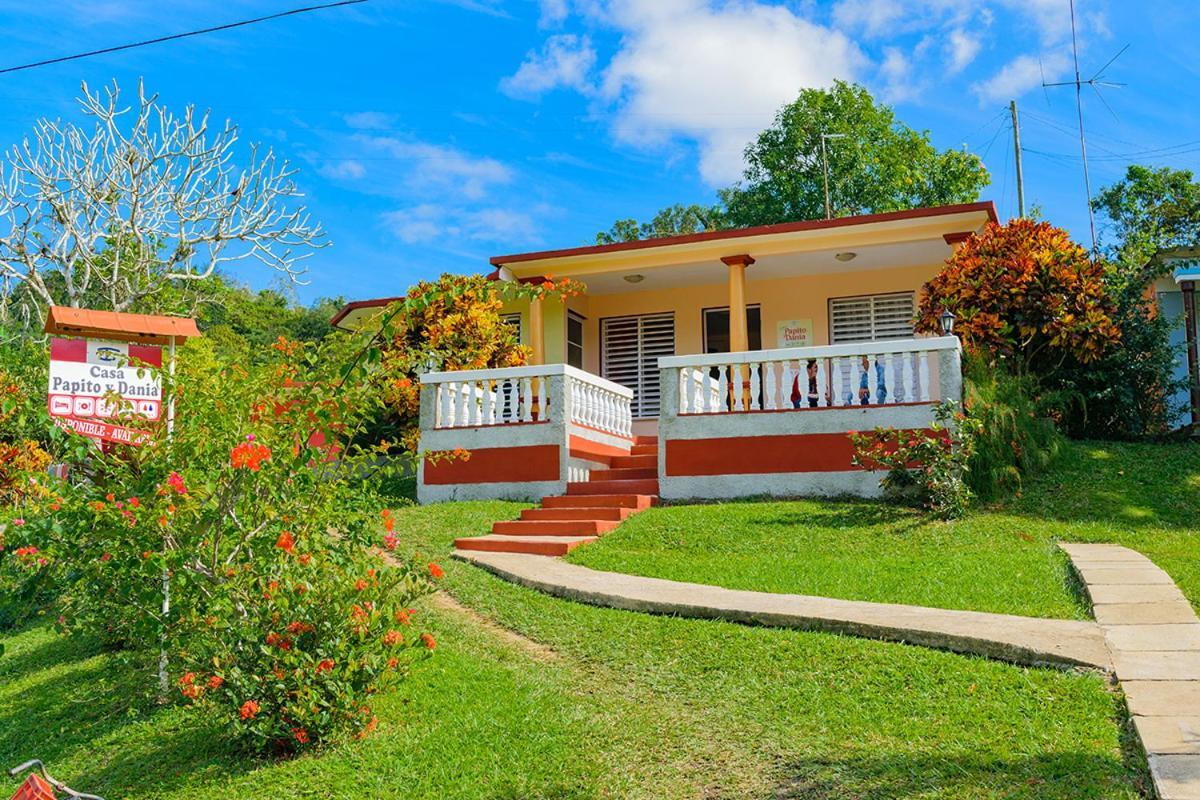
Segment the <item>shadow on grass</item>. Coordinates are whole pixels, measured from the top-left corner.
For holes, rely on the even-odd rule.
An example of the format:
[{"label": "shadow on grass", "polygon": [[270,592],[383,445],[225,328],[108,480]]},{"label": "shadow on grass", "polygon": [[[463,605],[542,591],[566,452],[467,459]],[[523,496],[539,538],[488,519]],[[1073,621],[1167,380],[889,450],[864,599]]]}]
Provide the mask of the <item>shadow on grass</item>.
[{"label": "shadow on grass", "polygon": [[2,662],[4,683],[24,682],[21,692],[7,691],[0,709],[0,764],[4,768],[29,758],[41,758],[51,770],[82,790],[119,797],[137,794],[154,794],[192,782],[197,772],[219,765],[221,777],[256,767],[254,760],[236,760],[225,738],[193,713],[174,706],[159,707],[151,697],[153,669],[149,660],[103,654],[94,644],[57,636]]},{"label": "shadow on grass", "polygon": [[1062,800],[1108,796],[1115,789],[1126,788],[1132,796],[1140,796],[1148,780],[1134,768],[1112,758],[1086,753],[1062,752],[1015,758],[991,758],[966,755],[851,755],[841,759],[817,759],[792,762],[786,771],[793,776],[780,783],[772,796],[775,800],[829,800],[852,797],[858,800],[891,800],[934,793],[965,797],[991,795],[983,787],[991,787],[999,796]]}]

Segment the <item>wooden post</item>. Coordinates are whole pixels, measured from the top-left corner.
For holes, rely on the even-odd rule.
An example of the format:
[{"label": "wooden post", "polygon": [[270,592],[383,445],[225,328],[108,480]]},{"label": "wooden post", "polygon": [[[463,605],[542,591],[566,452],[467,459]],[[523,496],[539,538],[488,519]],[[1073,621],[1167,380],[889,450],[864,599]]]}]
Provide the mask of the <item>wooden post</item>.
[{"label": "wooden post", "polygon": [[1193,434],[1200,430],[1200,356],[1198,356],[1197,329],[1198,324],[1195,300],[1195,281],[1185,280],[1180,283],[1185,313],[1186,337],[1189,393],[1191,418],[1194,429]]}]

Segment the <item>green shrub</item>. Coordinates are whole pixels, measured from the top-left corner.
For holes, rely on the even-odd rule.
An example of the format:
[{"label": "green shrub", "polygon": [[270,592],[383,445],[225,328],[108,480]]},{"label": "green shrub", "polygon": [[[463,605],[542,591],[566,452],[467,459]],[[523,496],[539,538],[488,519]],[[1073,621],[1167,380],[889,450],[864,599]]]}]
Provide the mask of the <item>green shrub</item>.
[{"label": "green shrub", "polygon": [[1015,377],[999,366],[991,366],[978,358],[968,358],[964,364],[966,411],[979,425],[979,432],[967,474],[967,484],[980,499],[989,500],[1020,490],[1024,476],[1034,474],[1046,467],[1060,451],[1062,438],[1053,421],[1039,405],[1039,395],[1035,377]]}]

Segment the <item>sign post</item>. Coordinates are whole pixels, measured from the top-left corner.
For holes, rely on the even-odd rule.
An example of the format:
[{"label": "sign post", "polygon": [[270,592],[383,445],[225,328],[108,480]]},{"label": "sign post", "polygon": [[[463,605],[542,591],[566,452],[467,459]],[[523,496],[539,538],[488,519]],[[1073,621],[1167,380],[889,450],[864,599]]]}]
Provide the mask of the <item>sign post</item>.
[{"label": "sign post", "polygon": [[[122,421],[131,414],[148,426],[162,418],[162,344],[168,347],[167,372],[174,381],[176,340],[200,335],[195,319],[123,313],[53,306],[48,312],[45,331],[55,337],[51,341],[48,409],[55,422],[64,429],[92,438],[98,444],[104,441],[138,445],[150,440],[152,433],[107,421]],[[162,574],[162,602],[163,630],[159,664],[160,694],[165,699],[170,691],[166,643],[166,624],[170,611],[170,573],[165,565]],[[173,435],[175,412],[173,386],[167,400],[166,431],[169,442]],[[163,550],[166,555],[167,538],[164,533]]]}]

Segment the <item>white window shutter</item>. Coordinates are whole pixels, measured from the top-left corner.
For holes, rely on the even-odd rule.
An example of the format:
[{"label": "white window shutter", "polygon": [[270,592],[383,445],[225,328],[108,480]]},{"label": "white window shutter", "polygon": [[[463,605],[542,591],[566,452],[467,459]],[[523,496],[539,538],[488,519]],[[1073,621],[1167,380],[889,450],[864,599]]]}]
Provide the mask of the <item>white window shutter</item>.
[{"label": "white window shutter", "polygon": [[913,337],[913,323],[915,312],[915,302],[913,292],[848,298],[838,298],[830,300],[830,318],[831,344],[835,344],[894,339],[909,338]]},{"label": "white window shutter", "polygon": [[632,413],[633,418],[658,417],[660,405],[660,375],[657,362],[658,357],[675,355],[675,330],[673,313],[602,319],[602,376],[634,390]]}]

